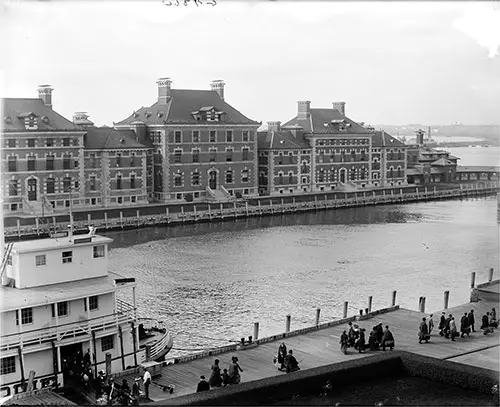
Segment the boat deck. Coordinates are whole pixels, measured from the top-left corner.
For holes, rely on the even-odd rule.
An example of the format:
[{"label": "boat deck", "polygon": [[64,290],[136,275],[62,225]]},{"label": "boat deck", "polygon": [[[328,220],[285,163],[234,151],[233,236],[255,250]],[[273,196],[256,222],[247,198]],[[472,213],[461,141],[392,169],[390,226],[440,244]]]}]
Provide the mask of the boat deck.
[{"label": "boat deck", "polygon": [[[451,308],[445,312],[453,314],[458,323],[462,314],[473,309],[476,316],[476,332],[468,338],[459,338],[454,342],[439,336],[436,328],[433,332],[431,340],[428,344],[419,344],[417,338],[418,327],[422,317],[428,315],[415,311],[403,309],[377,315],[369,319],[359,321],[359,325],[368,331],[379,322],[389,326],[394,335],[397,349],[464,364],[487,368],[500,372],[500,366],[498,356],[500,341],[499,330],[485,336],[479,328],[481,316],[494,307],[498,308],[498,302],[482,301]],[[165,366],[161,369],[162,376],[152,380],[162,385],[176,385],[173,395],[163,391],[161,387],[153,384],[150,388],[150,396],[155,402],[195,392],[199,377],[204,374],[208,381],[211,372],[210,368],[215,358],[220,360],[221,369],[229,367],[232,355],[236,355],[243,370],[241,374],[242,381],[250,381],[283,374],[273,365],[272,360],[277,351],[280,341],[263,343],[256,347],[245,350],[228,352],[214,356],[195,359],[188,362]],[[289,349],[293,349],[302,370],[356,358],[370,357],[380,351],[367,352],[360,354],[350,348],[348,355],[341,354],[339,342],[340,336],[346,325],[339,325],[283,339]],[[434,321],[437,328],[441,311],[434,312]],[[134,375],[124,377],[132,384]]]}]

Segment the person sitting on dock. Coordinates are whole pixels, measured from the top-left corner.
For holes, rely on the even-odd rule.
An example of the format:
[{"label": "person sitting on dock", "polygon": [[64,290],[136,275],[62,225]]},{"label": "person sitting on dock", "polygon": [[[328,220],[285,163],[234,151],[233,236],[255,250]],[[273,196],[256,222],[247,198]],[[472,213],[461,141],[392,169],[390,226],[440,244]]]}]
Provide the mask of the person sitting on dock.
[{"label": "person sitting on dock", "polygon": [[392,333],[389,329],[389,325],[386,325],[381,344],[384,352],[386,347],[389,347],[391,351],[392,351],[395,345],[394,337]]},{"label": "person sitting on dock", "polygon": [[475,325],[474,310],[471,310],[468,315],[468,322],[472,332],[475,332],[474,323]]},{"label": "person sitting on dock", "polygon": [[497,328],[498,326],[498,322],[496,318],[496,312],[495,308],[492,308],[492,310],[490,313],[490,315],[489,326],[493,328]]},{"label": "person sitting on dock", "polygon": [[430,337],[428,333],[428,328],[426,320],[425,316],[424,318],[423,316],[422,321],[419,326],[419,334],[418,332],[419,344],[423,343],[422,342],[422,340],[425,340],[426,343],[428,343]]},{"label": "person sitting on dock", "polygon": [[460,333],[461,331],[460,337],[463,338],[466,333],[468,337],[470,334],[470,330],[467,312],[466,311],[462,317],[461,316],[460,329]]},{"label": "person sitting on dock", "polygon": [[295,371],[300,370],[297,359],[295,357],[292,350],[289,350],[289,351],[285,359],[286,359],[286,369],[287,373],[290,373]]},{"label": "person sitting on dock", "polygon": [[345,354],[347,354],[348,343],[349,339],[347,334],[345,330],[344,330],[340,338],[341,351]]},{"label": "person sitting on dock", "polygon": [[201,375],[203,376],[200,376],[200,380],[197,386],[197,388],[196,392],[199,392],[206,391],[210,390],[210,384],[205,380],[205,376]]}]

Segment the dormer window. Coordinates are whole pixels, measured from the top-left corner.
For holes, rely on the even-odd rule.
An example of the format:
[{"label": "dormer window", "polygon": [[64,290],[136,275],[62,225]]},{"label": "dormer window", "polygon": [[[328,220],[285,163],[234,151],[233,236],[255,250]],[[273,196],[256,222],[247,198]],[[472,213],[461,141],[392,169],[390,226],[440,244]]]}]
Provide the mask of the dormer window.
[{"label": "dormer window", "polygon": [[5,116],[4,118],[4,122],[7,124],[11,124],[12,122],[12,120],[10,116]]},{"label": "dormer window", "polygon": [[28,130],[36,130],[38,129],[38,125],[36,116],[34,115],[30,115],[27,117],[25,117],[25,128]]}]

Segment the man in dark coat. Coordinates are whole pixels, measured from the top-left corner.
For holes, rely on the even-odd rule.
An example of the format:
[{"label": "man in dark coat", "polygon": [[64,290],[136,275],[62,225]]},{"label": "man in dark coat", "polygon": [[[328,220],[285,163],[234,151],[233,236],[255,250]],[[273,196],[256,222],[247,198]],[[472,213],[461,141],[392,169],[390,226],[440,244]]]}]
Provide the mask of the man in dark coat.
[{"label": "man in dark coat", "polygon": [[440,336],[444,336],[444,332],[446,325],[446,323],[445,312],[442,312],[442,314],[440,318],[440,322],[438,327]]},{"label": "man in dark coat", "polygon": [[380,324],[376,325],[376,338],[377,342],[379,345],[381,344],[384,332],[383,325],[382,323],[378,323]]},{"label": "man in dark coat", "polygon": [[475,321],[474,317],[474,313],[473,310],[471,310],[468,315],[468,322],[470,327],[473,333],[474,331],[475,333],[474,325]]},{"label": "man in dark coat", "polygon": [[287,348],[285,343],[283,341],[278,348],[277,360],[280,365],[279,370],[285,370],[285,360],[287,353]]},{"label": "man in dark coat", "polygon": [[469,326],[467,313],[465,312],[463,316],[461,317],[460,330],[461,334],[461,338],[463,338],[466,333],[469,337]]},{"label": "man in dark coat", "polygon": [[444,334],[445,338],[449,339],[450,337],[450,322],[452,318],[452,314],[448,314],[450,315],[446,318],[445,323]]},{"label": "man in dark coat", "polygon": [[392,351],[395,344],[394,338],[392,333],[389,329],[389,325],[386,325],[383,336],[382,341],[382,347],[384,352],[386,347],[389,347],[391,351]]},{"label": "man in dark coat", "polygon": [[197,386],[197,388],[196,392],[199,392],[206,391],[210,390],[210,386],[208,382],[205,380],[205,376],[200,376],[200,380]]},{"label": "man in dark coat", "polygon": [[420,345],[422,343],[422,339],[423,341],[424,339],[427,344],[429,339],[428,331],[428,327],[425,316],[424,318],[423,316],[422,321],[419,326],[419,331],[418,335],[419,343]]}]

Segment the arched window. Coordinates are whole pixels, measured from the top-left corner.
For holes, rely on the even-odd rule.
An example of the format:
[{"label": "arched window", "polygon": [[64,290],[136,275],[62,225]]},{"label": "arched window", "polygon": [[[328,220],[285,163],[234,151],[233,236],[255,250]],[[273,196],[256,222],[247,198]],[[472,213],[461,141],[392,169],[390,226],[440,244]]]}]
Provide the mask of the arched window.
[{"label": "arched window", "polygon": [[63,180],[63,192],[67,193],[71,191],[71,187],[72,179],[71,177],[65,177]]},{"label": "arched window", "polygon": [[198,171],[194,171],[192,175],[192,184],[193,186],[197,186],[200,185],[200,175]]},{"label": "arched window", "polygon": [[182,175],[180,173],[176,173],[175,175],[174,173],[174,186],[182,186]]},{"label": "arched window", "polygon": [[233,183],[233,171],[231,170],[227,170],[226,173],[226,183]]}]

